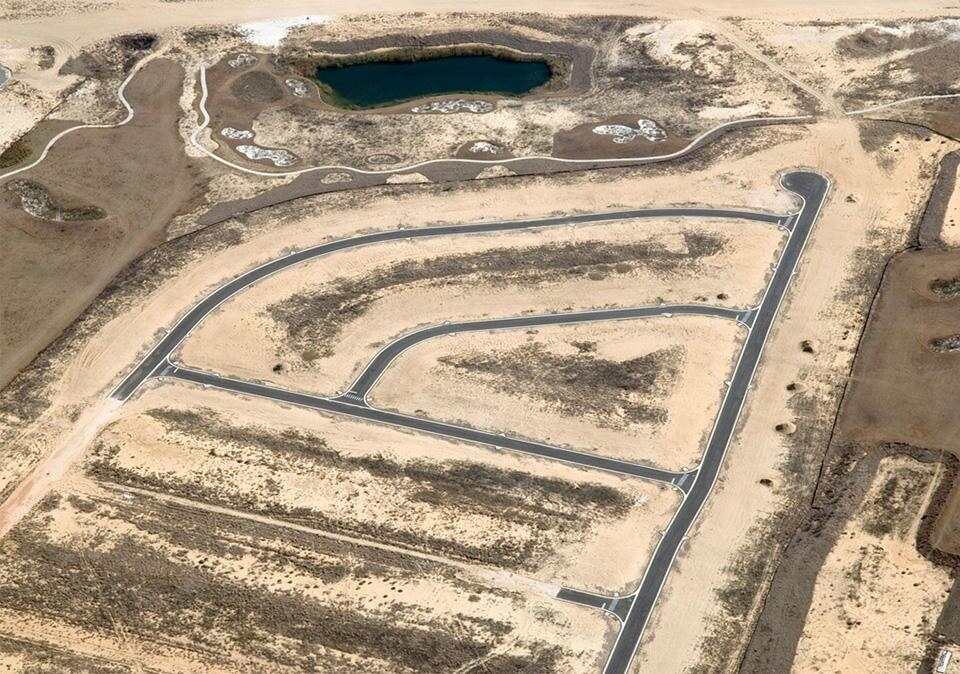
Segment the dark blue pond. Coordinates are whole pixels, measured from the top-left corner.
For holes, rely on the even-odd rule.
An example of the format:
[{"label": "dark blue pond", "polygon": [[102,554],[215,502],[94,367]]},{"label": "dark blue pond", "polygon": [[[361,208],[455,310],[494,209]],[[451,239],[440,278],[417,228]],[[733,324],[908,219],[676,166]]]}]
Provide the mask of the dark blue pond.
[{"label": "dark blue pond", "polygon": [[476,94],[521,95],[547,83],[552,75],[549,65],[543,61],[515,61],[486,55],[432,58],[414,61],[384,61],[317,68],[316,79],[330,90],[328,97],[331,102],[342,107],[365,108],[389,105],[408,100],[436,95],[472,93]]}]

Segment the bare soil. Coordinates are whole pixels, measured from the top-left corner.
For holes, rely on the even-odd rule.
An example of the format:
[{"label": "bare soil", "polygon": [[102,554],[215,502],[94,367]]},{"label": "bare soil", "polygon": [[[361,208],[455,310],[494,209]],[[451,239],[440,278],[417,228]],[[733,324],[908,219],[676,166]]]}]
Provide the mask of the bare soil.
[{"label": "bare soil", "polygon": [[951,251],[929,250],[910,250],[898,255],[890,262],[864,334],[851,385],[844,402],[843,419],[838,429],[838,441],[868,445],[897,442],[960,454],[960,428],[952,411],[953,382],[960,373],[960,363],[953,354],[930,349],[931,341],[960,332],[960,317],[956,306],[957,298],[943,292],[957,272],[960,254]]},{"label": "bare soil", "polygon": [[712,234],[692,232],[684,234],[683,248],[679,250],[653,240],[614,244],[598,240],[527,248],[496,248],[480,253],[432,258],[373,270],[362,278],[336,280],[327,288],[321,287],[293,294],[287,299],[265,308],[270,317],[286,331],[285,347],[295,349],[305,362],[331,356],[343,326],[363,315],[372,304],[392,290],[420,285],[433,286],[457,283],[509,286],[540,285],[573,276],[591,276],[626,275],[640,268],[663,274],[690,273],[703,259],[722,254],[724,247],[723,239]]},{"label": "bare soil", "polygon": [[106,217],[89,221],[65,223],[37,218],[25,212],[17,200],[0,199],[0,217],[7,249],[17,253],[7,257],[0,276],[5,291],[2,296],[3,332],[0,345],[5,355],[0,371],[0,381],[5,382],[61,332],[128,262],[164,240],[166,223],[191,196],[195,179],[174,128],[180,113],[178,102],[183,69],[169,59],[154,60],[132,79],[126,94],[137,114],[131,123],[114,129],[85,129],[66,136],[54,145],[44,162],[10,180],[29,180],[42,185],[54,194],[65,194],[101,210]]},{"label": "bare soil", "polygon": [[[954,484],[956,462],[948,457],[947,470],[941,470],[942,454],[903,445],[887,445],[867,451],[835,447],[808,517],[792,537],[776,573],[741,667],[742,672],[807,671],[815,667],[858,668],[867,666],[861,659],[868,650],[889,671],[918,668],[927,651],[939,613],[953,580],[946,558],[931,546],[933,523],[943,518],[942,503]],[[890,557],[897,561],[891,566],[884,561]],[[898,646],[891,648],[892,639],[898,639]]]},{"label": "bare soil", "polygon": [[[601,474],[417,434],[270,405],[264,410],[222,392],[209,393],[180,384],[150,391],[132,411],[102,433],[87,456],[85,471],[95,479],[127,488],[144,489],[223,508],[244,511],[337,534],[486,567],[519,572],[545,582],[609,591],[634,576],[645,561],[656,535],[655,527],[664,524],[677,500],[674,492],[666,487]],[[606,544],[607,532],[614,536],[630,527],[629,548],[606,563],[582,566],[575,556],[592,555],[598,545],[609,556],[620,546]],[[213,403],[215,407],[173,405],[158,407],[149,401],[173,401],[186,395]]]},{"label": "bare soil", "polygon": [[[570,633],[582,628],[599,638],[603,620],[581,608],[555,602],[532,592],[485,586],[452,568],[334,541],[325,538],[190,507],[175,507],[147,495],[111,490],[80,482],[72,492],[51,494],[31,518],[7,536],[0,557],[0,571],[9,581],[0,592],[0,628],[8,635],[3,652],[22,652],[8,641],[28,640],[38,645],[21,658],[64,666],[71,671],[92,661],[99,671],[129,671],[131,667],[148,667],[151,671],[288,672],[305,670],[393,672],[478,671],[587,671],[599,652],[581,648],[586,641]],[[539,633],[529,630],[535,615]]]},{"label": "bare soil", "polygon": [[552,403],[564,414],[584,414],[598,418],[600,426],[639,423],[658,423],[665,419],[667,412],[662,407],[644,402],[643,397],[652,394],[677,374],[677,360],[682,356],[679,350],[661,349],[637,358],[621,361],[598,358],[592,353],[596,348],[596,343],[578,342],[572,345],[578,352],[571,356],[561,356],[546,350],[538,343],[528,343],[507,351],[441,357],[438,362],[461,374],[487,376],[492,380],[492,387],[505,392],[515,393],[524,390]]},{"label": "bare soil", "polygon": [[[465,334],[426,341],[406,351],[390,365],[371,392],[370,401],[377,406],[492,431],[677,470],[689,468],[697,462],[718,409],[724,385],[734,365],[743,331],[732,321],[704,317],[678,316],[611,322]],[[409,382],[419,382],[412,391]]]},{"label": "bare soil", "polygon": [[820,669],[835,671],[923,671],[923,660],[935,635],[937,619],[953,581],[952,569],[939,566],[918,552],[918,532],[930,499],[938,486],[941,464],[922,462],[907,456],[896,455],[881,459],[856,511],[846,523],[820,569],[792,670],[799,672]]}]

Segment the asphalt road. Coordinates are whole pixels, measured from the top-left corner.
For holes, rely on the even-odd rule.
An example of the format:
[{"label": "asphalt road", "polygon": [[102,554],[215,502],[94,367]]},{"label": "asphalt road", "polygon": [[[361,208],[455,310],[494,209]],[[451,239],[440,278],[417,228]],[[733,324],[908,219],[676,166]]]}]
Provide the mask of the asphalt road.
[{"label": "asphalt road", "polygon": [[796,171],[785,175],[782,180],[783,186],[804,198],[804,208],[789,225],[791,233],[757,312],[723,402],[698,471],[681,505],[664,534],[654,553],[606,664],[603,674],[626,674],[674,559],[713,487],[774,320],[829,189],[829,181],[822,175],[808,171]]},{"label": "asphalt road", "polygon": [[206,297],[178,321],[161,340],[111,394],[116,399],[127,400],[144,380],[150,377],[197,324],[213,310],[233,295],[260,280],[294,265],[332,253],[383,242],[416,238],[494,232],[504,232],[568,224],[589,223],[628,219],[681,216],[744,219],[783,225],[784,216],[745,211],[699,208],[666,208],[662,209],[640,209],[598,214],[588,214],[527,220],[505,221],[392,230],[338,240],[295,252],[285,257],[276,259],[243,274],[223,285]]},{"label": "asphalt road", "polygon": [[603,610],[616,616],[622,623],[629,611],[633,599],[633,595],[622,597],[618,596],[612,597],[569,588],[563,588],[555,595],[559,599]]},{"label": "asphalt road", "polygon": [[346,398],[328,398],[300,393],[175,366],[165,362],[157,374],[247,395],[270,399],[281,402],[391,425],[477,444],[510,450],[606,471],[674,484],[682,489],[693,481],[693,474],[668,471],[602,456],[506,436],[369,407],[359,400],[352,401]]},{"label": "asphalt road", "polygon": [[[624,622],[604,669],[605,674],[626,673],[675,556],[712,489],[737,422],[770,329],[829,188],[827,178],[810,171],[794,171],[782,177],[784,187],[804,197],[804,208],[797,216],[778,216],[747,211],[700,209],[642,209],[612,213],[388,231],[331,242],[279,258],[238,277],[217,289],[184,315],[111,394],[124,401],[149,377],[163,375],[251,395],[526,453],[594,468],[676,484],[686,496],[658,545],[636,593],[620,600],[627,609],[614,611]],[[329,253],[387,241],[421,237],[518,230],[559,225],[648,217],[671,216],[721,217],[762,221],[786,227],[791,233],[759,307],[747,312],[691,305],[646,308],[518,318],[439,325],[411,333],[388,345],[375,357],[346,394],[335,399],[313,396],[173,366],[167,358],[200,321],[228,298],[252,284],[283,269]],[[541,320],[543,324],[625,319],[668,313],[704,313],[704,309],[745,323],[750,329],[698,470],[676,473],[571,450],[371,408],[363,398],[392,360],[406,348],[431,337],[473,330],[486,330],[537,324],[522,320]],[[569,600],[596,605],[596,595],[565,589]]]},{"label": "asphalt road", "polygon": [[634,308],[573,312],[490,320],[468,321],[431,326],[408,334],[390,343],[379,352],[350,387],[344,397],[363,400],[391,362],[404,351],[428,339],[455,334],[493,330],[631,319],[670,315],[695,315],[728,318],[748,324],[752,317],[750,311],[706,305],[684,304],[640,307]]}]

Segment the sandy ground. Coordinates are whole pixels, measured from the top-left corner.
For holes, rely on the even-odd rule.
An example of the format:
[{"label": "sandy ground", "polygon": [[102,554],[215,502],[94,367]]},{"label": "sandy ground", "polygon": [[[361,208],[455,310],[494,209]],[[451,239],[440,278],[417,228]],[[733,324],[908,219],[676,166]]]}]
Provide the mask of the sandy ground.
[{"label": "sandy ground", "polygon": [[[161,476],[164,485],[190,485],[191,495],[219,503],[253,504],[252,510],[298,513],[293,520],[329,521],[325,528],[458,559],[457,544],[466,543],[496,565],[501,549],[518,549],[532,541],[535,546],[529,563],[517,555],[523,571],[540,581],[610,593],[627,590],[638,578],[657,538],[679,503],[679,493],[664,486],[573,468],[562,464],[455,443],[427,436],[237,397],[230,394],[177,383],[156,387],[125,409],[123,417],[100,436],[102,442],[120,447],[113,470],[144,476]],[[408,486],[410,478],[401,483],[367,469],[356,470],[307,461],[284,467],[258,455],[258,449],[171,429],[143,412],[159,408],[186,409],[216,416],[232,426],[258,426],[274,432],[293,430],[312,433],[344,457],[372,457],[403,463],[418,462],[441,467],[457,461],[477,462],[496,471],[517,471],[569,483],[572,490],[588,484],[605,485],[625,494],[631,505],[625,516],[612,519],[585,506],[570,529],[560,520],[543,519],[539,531],[535,521],[505,521],[480,507],[422,500]]]},{"label": "sandy ground", "polygon": [[[551,228],[531,232],[450,237],[378,245],[319,258],[261,282],[232,299],[205,320],[185,342],[177,359],[184,364],[240,377],[268,381],[291,388],[332,394],[344,388],[382,345],[417,326],[457,320],[615,306],[634,306],[662,302],[700,302],[747,308],[757,302],[783,237],[776,227],[762,223],[694,219],[642,220],[621,223]],[[406,261],[499,248],[597,240],[615,242],[654,240],[670,249],[683,250],[683,232],[719,233],[726,241],[724,251],[704,259],[700,266],[667,274],[642,268],[630,273],[594,280],[581,275],[574,280],[496,287],[466,278],[463,282],[391,292],[375,302],[363,316],[347,324],[335,342],[333,356],[315,360],[309,367],[291,353],[284,329],[265,313],[269,306],[302,291],[334,279],[362,277],[373,268]],[[282,374],[272,372],[276,363],[285,365]]]},{"label": "sandy ground", "polygon": [[873,483],[860,508],[831,552],[820,572],[803,634],[799,642],[792,672],[826,671],[833,672],[867,671],[890,672],[913,671],[918,668],[934,629],[943,601],[953,583],[949,570],[934,565],[918,553],[915,544],[919,523],[937,481],[937,471],[941,464],[923,464],[907,456],[883,458]]},{"label": "sandy ground", "polygon": [[[0,554],[0,577],[18,583],[18,589],[0,596],[0,633],[32,645],[0,662],[10,665],[47,661],[57,671],[91,671],[92,663],[122,670],[229,672],[347,671],[402,672],[448,670],[443,657],[479,661],[507,656],[535,659],[553,651],[555,671],[590,672],[598,668],[610,621],[598,611],[558,601],[536,584],[352,545],[274,523],[164,503],[143,494],[118,491],[75,477],[64,490],[9,535]],[[44,573],[44,592],[36,594],[36,572]],[[49,567],[40,568],[30,551],[41,552]],[[114,591],[125,583],[138,587],[136,592]]]},{"label": "sandy ground", "polygon": [[[144,30],[160,30],[174,26],[259,21],[291,16],[318,15],[333,16],[343,14],[343,5],[331,0],[282,0],[266,6],[252,0],[237,2],[218,0],[171,4],[158,0],[135,0],[131,2],[92,2],[88,0],[68,0],[44,6],[39,15],[46,15],[43,22],[36,21],[37,7],[21,2],[13,5],[0,22],[0,31],[16,44],[32,44],[56,41],[72,49],[114,34]],[[559,1],[546,7],[534,2],[499,2],[484,2],[485,11],[548,11],[552,13],[618,14],[629,12],[642,16],[688,17],[694,14],[772,18],[783,20],[808,20],[812,17],[829,16],[835,19],[873,17],[886,19],[949,16],[952,5],[949,0],[935,0],[920,6],[908,6],[893,0],[851,3],[840,6],[824,0],[799,5],[791,0],[763,0],[746,4],[732,0],[722,0],[705,5],[687,0],[668,5],[645,1],[626,7],[610,0],[591,0],[587,2]],[[394,11],[462,11],[463,5],[443,0],[417,0],[390,7]],[[371,0],[363,0],[350,6],[350,13],[374,13],[383,11],[383,5]]]},{"label": "sandy ground", "polygon": [[[915,95],[948,92],[943,85],[934,83],[937,60],[947,59],[935,55],[953,48],[953,35],[958,27],[955,19],[939,17],[896,25],[879,21],[859,21],[803,22],[754,19],[736,22],[739,30],[807,85],[823,94],[826,101],[838,102],[838,109],[850,111]],[[957,83],[955,75],[947,74],[947,82]],[[928,56],[934,60],[925,65],[918,63]]]},{"label": "sandy ground", "polygon": [[[488,217],[517,217],[562,211],[597,210],[683,202],[785,210],[790,202],[775,187],[774,174],[785,167],[803,163],[829,172],[837,184],[815,232],[789,302],[768,347],[739,438],[732,447],[720,485],[700,519],[711,524],[699,527],[677,564],[641,654],[641,664],[663,671],[676,671],[700,659],[699,645],[723,616],[721,605],[713,594],[703,592],[754,537],[750,529],[783,504],[777,483],[780,461],[791,453],[772,427],[790,417],[784,385],[805,372],[809,393],[832,401],[832,384],[848,367],[858,325],[856,318],[833,301],[847,296],[868,254],[879,255],[901,242],[909,226],[904,217],[921,201],[927,184],[918,177],[938,148],[912,141],[900,144],[899,163],[881,166],[876,156],[862,150],[854,123],[820,123],[801,138],[695,171],[628,174],[622,177],[580,176],[502,184],[483,192],[453,190],[447,194],[431,187],[369,201],[360,208],[333,209],[327,199],[301,201],[296,215],[275,216],[264,212],[247,219],[244,242],[206,257],[106,325],[71,361],[60,366],[51,409],[14,444],[5,447],[3,485],[22,474],[24,465],[42,455],[70,430],[69,414],[105,394],[109,385],[155,341],[157,327],[171,324],[176,316],[228,276],[284,253],[291,246],[305,246],[362,229],[428,223],[441,211],[449,221],[471,221],[481,212]],[[816,355],[802,354],[798,344],[802,334],[819,342]],[[31,494],[35,502],[50,488],[47,482]],[[774,489],[756,486],[761,477],[775,480]]]},{"label": "sandy ground", "polygon": [[[470,189],[447,191],[432,186],[422,191],[383,193],[359,200],[351,193],[298,201],[296,210],[264,211],[247,219],[241,241],[216,254],[199,256],[173,279],[163,281],[158,289],[119,314],[70,350],[69,360],[56,363],[57,378],[50,380],[50,409],[28,428],[16,431],[16,440],[5,446],[0,482],[4,488],[30,464],[51,451],[69,434],[77,405],[83,407],[106,395],[126,369],[139,360],[155,341],[160,327],[172,325],[176,317],[233,275],[287,253],[293,247],[300,248],[365,231],[402,226],[421,226],[442,222],[472,222],[478,218],[507,219],[669,205],[705,205],[786,212],[795,206],[791,197],[778,189],[774,173],[761,174],[752,166],[738,177],[723,164],[707,171],[657,174],[585,175],[497,184],[493,190]],[[767,171],[777,171],[786,164],[774,150],[767,160]],[[6,420],[18,430],[21,419],[10,417]]]},{"label": "sandy ground", "polygon": [[[611,180],[593,175],[507,183],[481,193],[412,188],[354,209],[327,208],[329,200],[303,200],[296,217],[259,214],[246,219],[247,237],[241,244],[205,258],[105,326],[69,363],[58,363],[53,405],[40,421],[3,448],[1,485],[8,485],[39,457],[54,451],[16,505],[26,507],[37,502],[85,449],[85,441],[75,442],[74,419],[107,391],[110,384],[155,341],[156,333],[211,288],[238,271],[301,246],[363,229],[429,222],[442,212],[447,219],[469,221],[478,216],[503,217],[685,201],[725,205],[748,205],[783,210],[786,200],[774,190],[773,174],[788,166],[803,164],[827,171],[835,181],[834,195],[817,227],[790,298],[769,345],[738,437],[733,444],[717,490],[701,517],[701,523],[679,558],[642,649],[638,666],[655,671],[678,671],[721,654],[710,639],[725,622],[747,625],[753,608],[732,621],[720,599],[703,588],[716,587],[717,579],[739,580],[724,569],[749,551],[765,518],[782,508],[793,476],[783,471],[782,462],[803,451],[772,428],[794,416],[784,384],[800,379],[808,386],[802,399],[817,400],[821,410],[832,410],[836,385],[847,372],[860,323],[849,302],[863,286],[863,266],[903,243],[910,223],[907,218],[926,193],[925,161],[939,150],[912,140],[900,144],[897,157],[864,151],[854,122],[827,121],[810,128],[806,137],[701,170],[645,174]],[[121,4],[71,2],[49,5],[52,16],[37,22],[36,9],[19,2],[5,8],[0,25],[6,48],[19,49],[41,44],[56,44],[58,61],[81,46],[115,33],[199,23],[250,20],[278,14],[340,13],[331,3],[280,2],[268,6],[222,2],[163,3],[156,0],[137,0]],[[724,0],[701,10],[705,16],[732,15],[802,21],[814,16],[871,16],[886,20],[907,16],[950,15],[948,2],[931,2],[921,8],[900,2],[798,4],[772,0],[745,5]],[[622,12],[624,7],[606,1],[552,4],[551,11]],[[641,15],[691,15],[688,2],[668,7],[646,3],[629,8]],[[796,418],[801,434],[833,414]],[[805,58],[787,63],[794,72],[807,72],[816,67]],[[440,11],[450,5],[434,0],[409,8]],[[797,346],[801,338],[815,340],[815,353],[803,354]],[[10,107],[11,130],[28,121]],[[55,637],[61,644],[82,642],[75,632]],[[29,621],[19,618],[5,621],[12,629],[27,629]],[[380,10],[363,1],[351,11]],[[41,628],[25,636],[58,634]],[[807,85],[820,90],[821,81],[811,77]],[[70,446],[69,456],[55,454],[63,446]],[[65,510],[62,520],[80,517]],[[11,511],[5,508],[2,516],[11,522]]]},{"label": "sandy ground", "polygon": [[[533,334],[517,330],[455,336],[425,342],[409,350],[390,366],[369,396],[374,405],[540,440],[678,470],[692,467],[698,461],[722,398],[723,382],[734,366],[739,343],[746,333],[733,321],[698,317],[672,317],[579,326],[540,328]],[[532,382],[531,390],[504,391],[497,383],[497,376],[462,371],[438,362],[440,358],[479,354],[487,356],[526,345],[539,345],[547,351],[570,358],[578,352],[575,343],[595,342],[595,358],[621,362],[641,357],[661,349],[676,349],[680,352],[669,360],[678,370],[666,372],[656,391],[641,400],[666,412],[663,421],[636,422],[619,415],[575,415],[550,403],[550,391],[539,391]],[[581,396],[590,397],[597,393],[580,385]],[[569,386],[577,391],[576,379]],[[605,392],[613,400],[617,394]]]},{"label": "sandy ground", "polygon": [[[791,420],[801,428],[798,432],[826,433],[833,414],[816,417],[796,418],[786,384],[800,380],[808,387],[800,398],[829,406],[836,405],[836,385],[848,372],[856,344],[854,329],[861,323],[850,305],[857,293],[866,291],[858,280],[872,248],[878,271],[883,249],[891,250],[905,240],[909,226],[902,214],[916,211],[925,198],[928,183],[918,178],[921,165],[918,155],[901,149],[901,162],[884,169],[860,145],[855,127],[848,123],[819,126],[815,141],[778,147],[777,152],[792,153],[792,162],[813,165],[829,172],[834,182],[832,198],[822,212],[785,305],[775,325],[718,484],[699,519],[688,547],[683,548],[665,585],[664,594],[641,645],[633,671],[683,671],[699,662],[720,671],[731,661],[725,648],[742,648],[743,627],[758,608],[748,605],[744,614],[731,614],[716,593],[704,592],[703,587],[741,587],[744,582],[753,589],[768,578],[770,557],[761,564],[761,578],[743,580],[728,567],[755,550],[767,518],[783,509],[789,488],[801,479],[787,471],[785,461],[810,448],[796,446],[774,429],[777,424]],[[876,194],[879,183],[888,186],[883,197],[864,204],[863,195]],[[817,343],[816,354],[803,353],[799,345],[804,338]],[[921,150],[923,141],[910,141],[914,152]],[[759,484],[760,479],[771,480],[770,488]]]}]

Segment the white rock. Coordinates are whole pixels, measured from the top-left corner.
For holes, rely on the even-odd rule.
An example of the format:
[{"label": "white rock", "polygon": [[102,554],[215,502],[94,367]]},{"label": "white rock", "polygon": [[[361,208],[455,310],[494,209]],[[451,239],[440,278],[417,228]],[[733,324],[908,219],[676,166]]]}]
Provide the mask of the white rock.
[{"label": "white rock", "polygon": [[245,140],[252,139],[254,135],[252,131],[248,130],[237,129],[232,127],[225,127],[220,132],[223,137],[233,140]]},{"label": "white rock", "polygon": [[247,53],[242,53],[227,62],[233,68],[244,67],[252,65],[256,63],[257,59],[254,55]]},{"label": "white rock", "polygon": [[502,147],[496,144],[485,141],[476,141],[467,149],[471,153],[494,154],[499,154],[503,151]]},{"label": "white rock", "polygon": [[301,80],[290,78],[285,79],[285,83],[291,90],[294,96],[299,97],[308,97],[308,88],[306,83]]},{"label": "white rock", "polygon": [[613,136],[613,142],[621,144],[629,142],[638,137],[642,137],[650,141],[657,142],[665,140],[666,136],[665,130],[651,120],[639,119],[636,128],[623,124],[614,124],[600,125],[592,129],[593,134]]},{"label": "white rock", "polygon": [[236,150],[251,160],[268,160],[278,167],[285,167],[294,164],[297,160],[295,156],[286,150],[282,149],[273,149],[265,148],[255,145],[237,145]]},{"label": "white rock", "polygon": [[480,100],[455,99],[446,101],[436,101],[413,107],[411,111],[415,113],[434,113],[447,114],[460,112],[483,113],[491,112],[494,108],[493,104],[489,102]]}]

